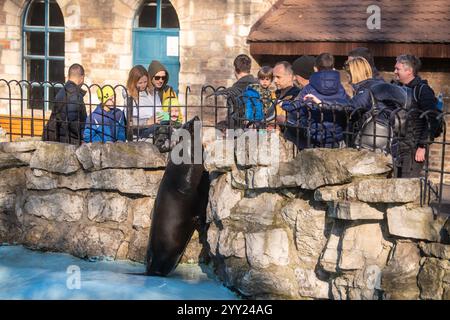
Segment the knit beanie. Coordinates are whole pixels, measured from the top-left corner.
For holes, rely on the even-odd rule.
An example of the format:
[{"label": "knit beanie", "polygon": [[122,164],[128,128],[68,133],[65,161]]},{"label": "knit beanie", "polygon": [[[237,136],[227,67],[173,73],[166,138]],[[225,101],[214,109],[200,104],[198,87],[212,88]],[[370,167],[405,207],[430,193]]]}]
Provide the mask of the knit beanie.
[{"label": "knit beanie", "polygon": [[298,75],[308,80],[314,71],[315,59],[314,57],[310,56],[301,56],[301,57],[295,60],[292,66],[294,73],[294,75]]}]

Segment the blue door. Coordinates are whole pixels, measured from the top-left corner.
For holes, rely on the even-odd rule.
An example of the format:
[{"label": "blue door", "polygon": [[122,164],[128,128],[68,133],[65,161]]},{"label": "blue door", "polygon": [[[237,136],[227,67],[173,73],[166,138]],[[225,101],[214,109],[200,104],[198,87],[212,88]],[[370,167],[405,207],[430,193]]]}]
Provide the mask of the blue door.
[{"label": "blue door", "polygon": [[178,83],[180,66],[179,57],[179,20],[176,12],[169,0],[145,0],[136,16],[133,32],[133,65],[140,64],[147,68],[152,60],[158,60],[166,67],[169,73],[169,84],[178,92]]}]

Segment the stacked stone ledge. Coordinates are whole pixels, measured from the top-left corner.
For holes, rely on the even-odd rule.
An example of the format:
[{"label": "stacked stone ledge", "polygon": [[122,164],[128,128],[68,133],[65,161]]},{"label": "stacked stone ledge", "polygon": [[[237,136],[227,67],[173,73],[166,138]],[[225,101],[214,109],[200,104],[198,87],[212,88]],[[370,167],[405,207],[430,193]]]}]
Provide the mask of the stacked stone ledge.
[{"label": "stacked stone ledge", "polygon": [[[220,140],[207,145],[205,165],[210,172],[211,184],[207,214],[207,244],[202,247],[197,233],[187,248],[183,261],[199,261],[200,251],[209,252],[216,272],[227,286],[250,298],[323,299],[450,299],[449,235],[450,223],[442,217],[434,218],[430,208],[419,206],[420,182],[416,179],[391,179],[391,159],[383,155],[350,149],[332,150],[320,149],[303,151],[294,157],[292,145],[282,141],[277,145],[279,164],[262,152],[264,144],[255,152],[248,152],[231,143],[234,153],[226,156],[216,150],[228,143]],[[97,256],[143,261],[148,239],[152,208],[166,162],[165,156],[146,143],[87,144],[80,147],[36,141],[0,143],[0,242],[22,244],[34,249],[67,252],[79,257],[93,257]]]},{"label": "stacked stone ledge", "polygon": [[[144,262],[151,221],[151,213],[166,163],[166,155],[160,154],[153,144],[145,143],[85,144],[79,147],[64,144],[35,141],[0,143],[0,174],[2,182],[0,189],[0,243],[21,244],[33,249],[66,252],[82,258],[99,257],[117,259],[126,259]],[[197,235],[187,250],[183,261],[197,261],[201,249]]]},{"label": "stacked stone ledge", "polygon": [[434,217],[430,208],[420,206],[420,179],[392,179],[391,157],[371,152],[348,149],[318,149],[301,151],[295,158],[290,152],[292,144],[281,141],[279,146],[281,163],[277,165],[256,153],[236,149],[235,154],[226,158],[219,151],[227,141],[219,141],[207,148],[206,166],[210,172],[212,180],[207,217],[208,227],[207,238],[216,271],[225,284],[249,298],[324,299],[450,299],[449,237],[450,221],[443,217]]}]

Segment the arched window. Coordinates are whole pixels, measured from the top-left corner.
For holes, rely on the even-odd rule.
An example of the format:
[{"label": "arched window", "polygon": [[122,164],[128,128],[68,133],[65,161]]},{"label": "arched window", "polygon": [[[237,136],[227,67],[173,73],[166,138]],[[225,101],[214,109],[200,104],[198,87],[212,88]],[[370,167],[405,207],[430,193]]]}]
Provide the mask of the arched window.
[{"label": "arched window", "polygon": [[179,29],[179,22],[177,14],[174,8],[169,0],[145,0],[141,8],[141,12],[139,14],[138,25],[135,27],[142,28],[170,29]]},{"label": "arched window", "polygon": [[169,73],[169,83],[177,92],[180,67],[179,54],[179,39],[180,25],[177,13],[169,0],[144,0],[142,4],[137,11],[134,23],[133,34],[133,65],[140,64],[147,67],[152,60],[158,60],[166,67]]},{"label": "arched window", "polygon": [[[64,83],[64,60],[65,48],[64,19],[59,6],[55,0],[31,0],[25,11],[23,19],[23,78],[29,81],[48,81],[54,83]],[[48,87],[33,87],[28,92],[31,102],[28,108],[48,108],[48,100],[54,97],[55,93],[53,88]]]}]

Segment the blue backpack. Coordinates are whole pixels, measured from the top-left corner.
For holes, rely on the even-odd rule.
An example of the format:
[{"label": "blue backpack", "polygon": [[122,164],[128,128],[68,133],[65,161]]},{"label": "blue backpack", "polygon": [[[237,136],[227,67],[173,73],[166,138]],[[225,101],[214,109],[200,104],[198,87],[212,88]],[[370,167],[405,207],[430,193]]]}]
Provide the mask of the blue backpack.
[{"label": "blue backpack", "polygon": [[263,104],[259,92],[250,86],[246,88],[243,94],[243,100],[245,104],[245,116],[246,120],[251,121],[263,121],[264,117],[263,112]]}]

